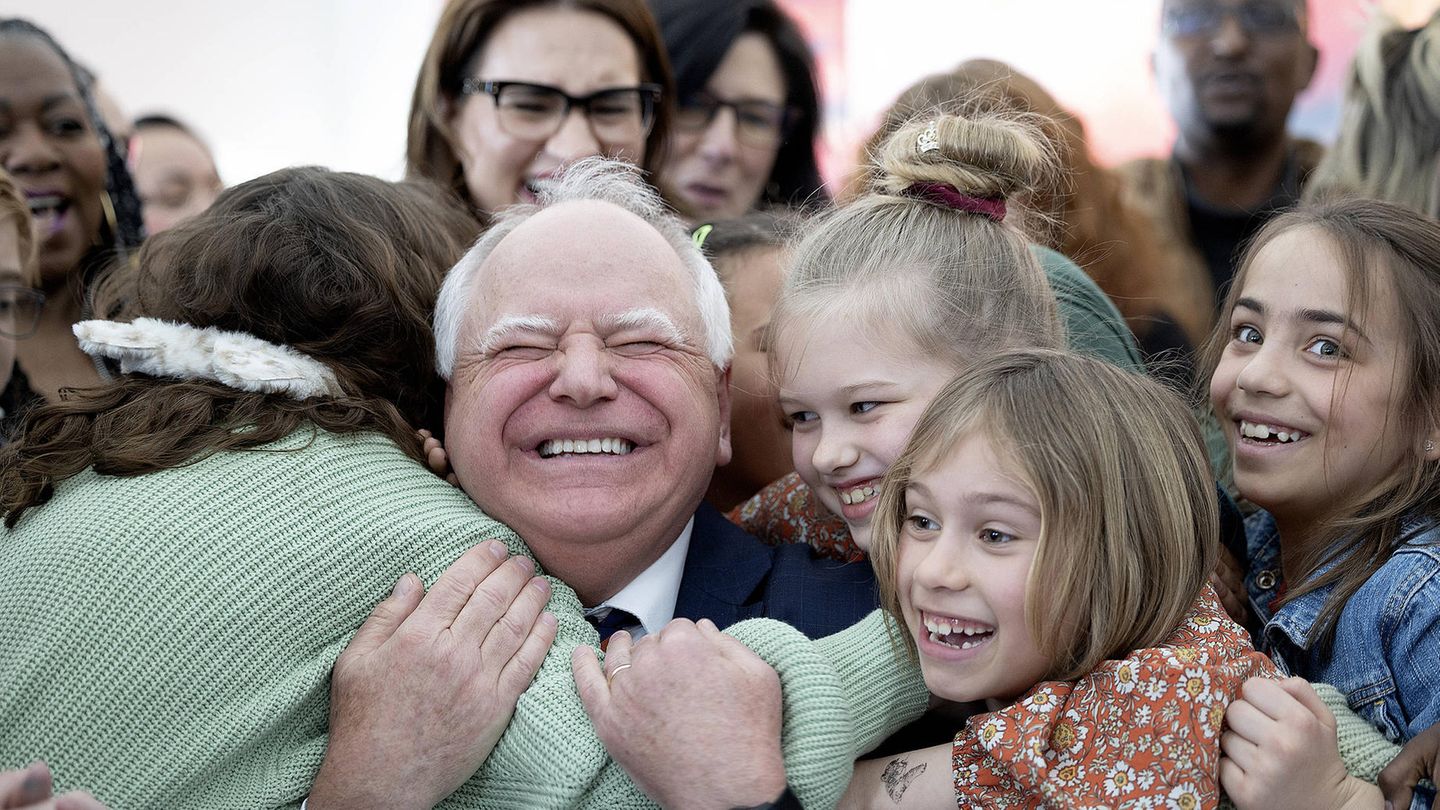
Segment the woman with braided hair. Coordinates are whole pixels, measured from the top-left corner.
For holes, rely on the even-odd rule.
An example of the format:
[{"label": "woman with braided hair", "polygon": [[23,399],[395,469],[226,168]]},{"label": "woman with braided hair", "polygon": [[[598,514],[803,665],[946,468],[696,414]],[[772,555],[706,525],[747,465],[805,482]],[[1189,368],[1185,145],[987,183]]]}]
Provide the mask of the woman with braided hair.
[{"label": "woman with braided hair", "polygon": [[42,287],[47,302],[34,335],[18,345],[18,370],[2,397],[7,413],[15,415],[26,402],[40,398],[56,401],[62,389],[97,384],[106,372],[80,351],[70,330],[72,323],[92,316],[92,282],[100,268],[112,261],[126,261],[143,239],[139,201],[124,162],[125,145],[105,127],[94,99],[91,76],[47,33],[24,19],[0,17],[0,166],[13,176],[26,199],[34,222]]}]

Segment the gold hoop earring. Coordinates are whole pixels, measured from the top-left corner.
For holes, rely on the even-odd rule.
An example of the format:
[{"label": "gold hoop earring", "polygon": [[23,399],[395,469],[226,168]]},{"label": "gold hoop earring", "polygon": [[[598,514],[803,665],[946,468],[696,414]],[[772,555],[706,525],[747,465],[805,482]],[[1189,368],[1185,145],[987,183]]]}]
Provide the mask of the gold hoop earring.
[{"label": "gold hoop earring", "polygon": [[99,197],[106,224],[113,239],[119,239],[118,225],[118,221],[111,197],[107,191],[101,191]]}]

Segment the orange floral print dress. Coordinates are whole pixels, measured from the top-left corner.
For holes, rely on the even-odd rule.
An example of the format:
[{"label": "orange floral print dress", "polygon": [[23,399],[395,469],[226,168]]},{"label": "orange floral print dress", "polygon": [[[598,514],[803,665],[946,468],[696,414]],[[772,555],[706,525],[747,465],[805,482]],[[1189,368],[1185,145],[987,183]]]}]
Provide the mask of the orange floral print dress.
[{"label": "orange floral print dress", "polygon": [[773,482],[727,514],[728,518],[750,534],[770,545],[795,544],[808,544],[821,556],[847,562],[865,559],[866,555],[853,541],[843,520],[829,511],[813,494],[795,472]]},{"label": "orange floral print dress", "polygon": [[1253,648],[1245,631],[1228,618],[1208,584],[1189,615],[1161,647],[1138,650],[1121,660],[1108,660],[1090,674],[1074,682],[1043,682],[1004,710],[973,716],[956,736],[953,748],[953,773],[959,808],[1213,808],[1219,806],[1219,742],[1227,706],[1239,696],[1242,684],[1252,676],[1280,677],[1272,661]]}]

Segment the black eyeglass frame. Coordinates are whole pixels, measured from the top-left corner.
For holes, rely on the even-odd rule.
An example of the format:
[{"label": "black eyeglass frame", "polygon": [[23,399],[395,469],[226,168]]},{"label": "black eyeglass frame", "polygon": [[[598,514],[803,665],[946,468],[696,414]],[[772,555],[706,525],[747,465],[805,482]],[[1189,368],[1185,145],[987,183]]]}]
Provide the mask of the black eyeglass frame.
[{"label": "black eyeglass frame", "polygon": [[[1209,3],[1167,8],[1162,15],[1162,34],[1175,37],[1190,38],[1215,35],[1227,17],[1234,17],[1246,33],[1255,36],[1277,36],[1301,31],[1299,13],[1289,0],[1280,0],[1276,2],[1259,2],[1249,0],[1233,6]],[[1284,22],[1273,27],[1261,24],[1254,16],[1256,9],[1278,9],[1283,12]],[[1187,14],[1203,20],[1187,27],[1182,27],[1177,20]]]},{"label": "black eyeglass frame", "polygon": [[[499,110],[500,95],[508,87],[519,87],[548,92],[564,100],[564,104],[557,119],[557,132],[574,107],[578,107],[584,111],[587,122],[591,122],[591,106],[597,99],[619,92],[637,92],[641,102],[641,137],[648,137],[653,127],[663,91],[662,85],[652,83],[641,83],[637,85],[603,88],[582,97],[573,96],[554,86],[531,82],[482,80],[476,77],[468,77],[461,82],[461,95],[488,95]],[[593,121],[591,127],[594,133]]]},{"label": "black eyeglass frame", "polygon": [[0,283],[0,297],[12,293],[19,293],[33,303],[34,309],[34,315],[27,329],[9,332],[0,327],[0,336],[15,339],[23,339],[33,336],[37,330],[40,318],[46,298],[43,292],[30,287],[18,284]]},{"label": "black eyeglass frame", "polygon": [[[737,122],[736,126],[737,138],[742,129],[739,125],[741,108],[747,105],[763,105],[769,108],[777,108],[781,114],[779,125],[775,132],[773,139],[763,142],[745,141],[755,146],[776,146],[784,143],[790,131],[798,121],[801,111],[792,105],[777,105],[767,101],[745,100],[730,100],[718,97],[706,91],[702,91],[692,94],[677,104],[672,126],[677,131],[686,131],[695,132],[702,131],[712,125],[716,117],[722,109],[730,109]],[[691,103],[696,99],[704,99],[707,103],[703,106],[708,110],[703,124],[692,129],[687,127],[682,123],[687,107],[694,108],[698,106]]]}]

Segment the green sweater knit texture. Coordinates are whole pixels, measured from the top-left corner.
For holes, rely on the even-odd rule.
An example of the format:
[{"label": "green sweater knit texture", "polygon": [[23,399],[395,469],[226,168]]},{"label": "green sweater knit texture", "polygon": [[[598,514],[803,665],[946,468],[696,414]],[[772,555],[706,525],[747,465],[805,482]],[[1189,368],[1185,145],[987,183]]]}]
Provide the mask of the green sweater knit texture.
[{"label": "green sweater knit texture", "polygon": [[[295,807],[304,798],[325,751],[330,668],[356,629],[406,570],[432,583],[464,550],[489,537],[504,541],[514,554],[530,554],[516,535],[379,436],[305,430],[262,449],[217,454],[181,468],[135,477],[102,476],[90,469],[57,485],[53,501],[28,513],[0,538],[0,768],[18,768],[39,757],[51,764],[58,790],[87,789],[116,810],[146,807],[233,808]],[[928,698],[917,667],[891,644],[879,613],[845,632],[813,642],[783,623],[753,619],[729,630],[777,668],[784,686],[786,774],[805,807],[833,807],[849,780],[853,759],[923,712]],[[560,619],[557,640],[485,766],[440,806],[457,808],[654,807],[622,770],[609,760],[580,705],[570,670],[570,649],[598,641],[573,591],[554,579],[550,609]]]}]

